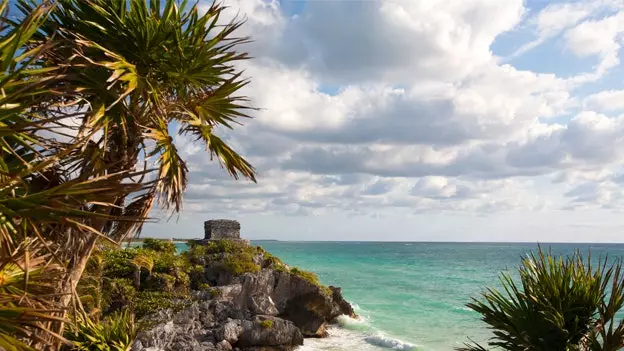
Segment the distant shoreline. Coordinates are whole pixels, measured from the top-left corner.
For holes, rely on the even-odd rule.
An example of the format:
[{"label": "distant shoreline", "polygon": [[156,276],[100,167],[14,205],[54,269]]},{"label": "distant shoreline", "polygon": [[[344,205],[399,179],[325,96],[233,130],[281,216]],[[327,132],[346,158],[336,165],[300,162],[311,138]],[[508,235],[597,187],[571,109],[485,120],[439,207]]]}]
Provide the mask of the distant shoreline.
[{"label": "distant shoreline", "polygon": [[[559,245],[563,244],[570,245],[624,245],[624,242],[550,242],[528,241],[453,241],[387,241],[365,240],[290,240],[268,239],[246,239],[255,242],[280,242],[303,243],[399,243],[422,244],[498,244],[502,245],[509,244],[531,244],[550,245],[554,244]],[[183,243],[194,240],[202,240],[202,238],[164,238],[160,237],[156,238],[150,237],[141,237],[124,240],[124,243],[132,242],[133,243],[138,243],[142,242],[146,239],[170,240],[174,242]]]},{"label": "distant shoreline", "polygon": [[[175,243],[186,243],[190,241],[197,240],[203,240],[200,238],[162,238],[144,237],[140,237],[138,238],[133,238],[124,240],[124,243],[140,243],[147,239],[170,240]],[[271,239],[249,239],[250,241],[259,242],[277,242],[281,240]]]}]

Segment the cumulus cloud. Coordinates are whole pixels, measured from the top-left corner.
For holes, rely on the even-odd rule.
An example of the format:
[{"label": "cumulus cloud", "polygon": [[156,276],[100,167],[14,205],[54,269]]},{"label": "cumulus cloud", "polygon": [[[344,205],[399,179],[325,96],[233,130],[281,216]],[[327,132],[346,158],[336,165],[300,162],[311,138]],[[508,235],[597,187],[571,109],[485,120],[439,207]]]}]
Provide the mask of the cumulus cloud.
[{"label": "cumulus cloud", "polygon": [[285,14],[278,0],[229,0],[228,19],[243,14],[248,20],[243,34],[251,34],[256,41],[247,47],[255,59],[242,64],[252,83],[244,91],[261,110],[243,126],[223,135],[259,168],[259,184],[231,180],[204,152],[181,138],[176,140],[192,168],[186,210],[192,212],[273,213],[296,216],[326,215],[330,213],[374,215],[399,208],[415,214],[447,211],[482,214],[504,211],[544,211],[550,208],[577,208],[591,205],[606,209],[622,206],[621,181],[616,180],[614,170],[624,157],[624,117],[610,114],[623,108],[622,91],[610,89],[587,96],[578,92],[590,79],[567,79],[541,70],[537,62],[534,70],[516,68],[510,61],[501,64],[491,45],[505,33],[527,27],[536,29],[537,41],[513,44],[525,51],[560,37],[569,50],[564,54],[585,57],[598,57],[597,75],[602,75],[619,63],[621,20],[618,1],[599,1],[552,4],[535,13],[521,1],[476,0],[462,1],[308,1],[298,15]]},{"label": "cumulus cloud", "polygon": [[583,100],[584,108],[597,111],[613,111],[620,110],[624,109],[624,90],[606,90],[588,96]]},{"label": "cumulus cloud", "polygon": [[595,1],[564,2],[549,4],[529,19],[527,25],[534,28],[537,39],[524,44],[516,51],[511,56],[511,58],[519,56],[547,42],[551,39],[558,36],[566,30],[573,27],[585,19],[601,13],[615,11],[622,8],[624,4],[621,0],[599,0]]}]

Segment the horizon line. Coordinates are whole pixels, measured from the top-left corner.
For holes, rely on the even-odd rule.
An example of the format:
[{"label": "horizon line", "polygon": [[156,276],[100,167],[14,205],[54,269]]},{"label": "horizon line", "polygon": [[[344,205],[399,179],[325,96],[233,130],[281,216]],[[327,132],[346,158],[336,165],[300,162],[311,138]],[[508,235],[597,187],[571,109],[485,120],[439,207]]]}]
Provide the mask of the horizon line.
[{"label": "horizon line", "polygon": [[[284,239],[271,239],[267,238],[259,239],[243,238],[252,241],[265,241],[288,242],[315,243],[347,243],[351,242],[380,243],[457,243],[484,244],[611,244],[620,245],[624,244],[624,241],[620,242],[603,242],[599,241],[595,242],[575,241],[447,241],[425,240],[418,240],[414,241],[406,240],[392,240],[388,241],[384,240],[306,240]],[[197,240],[198,238],[149,237],[145,236],[136,239],[143,239],[148,238],[168,240]]]}]

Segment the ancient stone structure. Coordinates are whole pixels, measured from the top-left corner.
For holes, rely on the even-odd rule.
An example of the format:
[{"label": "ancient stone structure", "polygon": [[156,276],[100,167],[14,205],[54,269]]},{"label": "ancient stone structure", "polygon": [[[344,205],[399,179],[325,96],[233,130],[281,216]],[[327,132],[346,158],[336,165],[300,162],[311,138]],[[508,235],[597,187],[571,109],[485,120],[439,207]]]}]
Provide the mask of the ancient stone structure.
[{"label": "ancient stone structure", "polygon": [[240,240],[240,224],[237,220],[217,219],[214,220],[209,220],[204,222],[205,237],[203,238],[206,240],[214,240],[227,239]]}]

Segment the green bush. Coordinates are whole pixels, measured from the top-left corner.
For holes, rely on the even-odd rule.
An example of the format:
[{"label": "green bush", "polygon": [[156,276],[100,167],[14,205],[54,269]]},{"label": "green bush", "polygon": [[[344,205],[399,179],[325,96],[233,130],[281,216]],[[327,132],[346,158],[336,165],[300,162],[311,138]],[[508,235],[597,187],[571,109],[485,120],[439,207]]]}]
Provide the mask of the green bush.
[{"label": "green bush", "polygon": [[[502,291],[488,288],[482,295],[482,300],[474,299],[467,306],[482,315],[482,319],[494,333],[487,345],[493,348],[505,350],[575,350],[579,351],[600,350],[619,350],[624,343],[624,321],[616,321],[616,314],[624,304],[624,285],[621,260],[609,266],[604,261],[593,266],[589,258],[586,262],[578,252],[566,258],[554,257],[549,253],[545,254],[540,248],[537,255],[533,254],[523,259],[519,269],[520,284],[517,284],[509,274],[501,274]],[[487,349],[477,344],[468,344],[464,347],[457,350],[480,351]]]},{"label": "green bush", "polygon": [[111,278],[132,278],[135,269],[134,265],[131,261],[137,255],[137,250],[132,248],[128,248],[126,249],[114,249],[104,250],[102,254],[104,265],[104,276]]},{"label": "green bush", "polygon": [[157,291],[170,293],[173,292],[176,281],[176,277],[165,273],[154,273],[148,277],[142,285],[143,290],[148,291]]},{"label": "green bush", "polygon": [[277,257],[267,252],[263,252],[264,262],[264,263],[265,268],[272,268],[276,270],[281,272],[288,271],[287,266]]},{"label": "green bush", "polygon": [[271,329],[273,326],[273,322],[274,321],[266,319],[268,320],[264,320],[259,323],[262,328],[267,329]]},{"label": "green bush", "polygon": [[177,257],[173,254],[165,253],[161,253],[156,255],[155,254],[153,271],[161,273],[171,273],[176,267],[179,262],[177,262]]},{"label": "green bush", "polygon": [[72,345],[64,348],[75,351],[128,351],[133,344],[137,331],[134,321],[133,315],[126,310],[122,312],[115,313],[105,318],[100,323],[96,322],[85,316],[78,318],[77,323],[74,327],[69,329],[65,336]]},{"label": "green bush", "polygon": [[321,284],[318,277],[315,273],[303,270],[296,267],[290,268],[290,273],[310,283],[319,287],[325,294],[330,295],[333,293],[328,287]]},{"label": "green bush", "polygon": [[253,261],[253,256],[247,252],[236,254],[231,254],[224,257],[221,261],[222,266],[231,273],[236,276],[246,273],[254,273],[260,271],[261,267]]},{"label": "green bush", "polygon": [[209,288],[205,291],[207,291],[214,297],[218,297],[222,295],[223,293],[224,292],[220,289],[216,288]]},{"label": "green bush", "polygon": [[168,240],[155,239],[151,238],[144,238],[142,245],[143,248],[157,252],[166,254],[173,255],[178,251],[174,243]]},{"label": "green bush", "polygon": [[203,265],[195,264],[190,269],[188,274],[190,281],[190,288],[194,290],[203,290],[201,286],[209,283],[206,277],[205,271],[205,267]]},{"label": "green bush", "polygon": [[106,314],[121,310],[132,304],[136,295],[136,291],[132,283],[132,280],[127,278],[113,278],[104,280],[103,289],[103,301],[104,313]]},{"label": "green bush", "polygon": [[321,285],[317,275],[315,273],[303,270],[297,267],[293,267],[290,271],[292,274],[312,284],[317,285]]},{"label": "green bush", "polygon": [[184,295],[178,295],[166,292],[146,291],[138,292],[134,304],[134,311],[137,318],[141,318],[161,310],[172,308],[173,310],[178,310],[184,307],[188,302],[188,296]]}]

